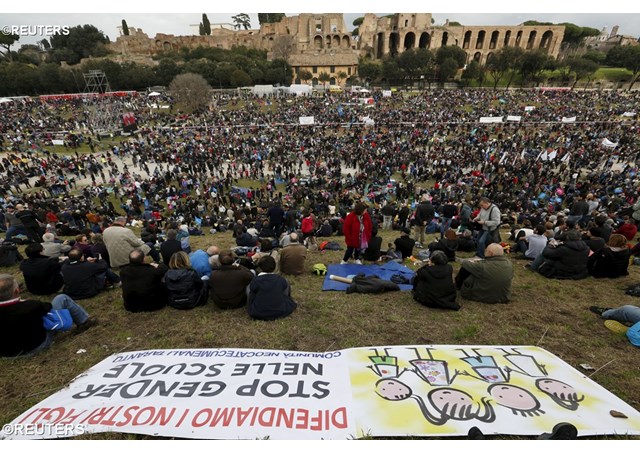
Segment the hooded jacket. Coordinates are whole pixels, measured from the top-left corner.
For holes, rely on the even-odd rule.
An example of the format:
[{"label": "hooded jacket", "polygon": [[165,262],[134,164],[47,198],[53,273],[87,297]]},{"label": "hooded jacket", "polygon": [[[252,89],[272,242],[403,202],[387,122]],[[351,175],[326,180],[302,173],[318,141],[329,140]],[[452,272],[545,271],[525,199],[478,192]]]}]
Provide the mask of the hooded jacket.
[{"label": "hooded jacket", "polygon": [[169,294],[168,299],[168,305],[174,308],[181,309],[190,309],[206,303],[208,294],[206,290],[202,290],[208,288],[194,269],[169,269],[165,274],[163,278]]},{"label": "hooded jacket", "polygon": [[537,271],[548,278],[565,279],[582,279],[589,276],[587,265],[590,249],[584,241],[579,240],[577,241],[567,241],[555,247],[547,246],[542,253],[544,261]]}]

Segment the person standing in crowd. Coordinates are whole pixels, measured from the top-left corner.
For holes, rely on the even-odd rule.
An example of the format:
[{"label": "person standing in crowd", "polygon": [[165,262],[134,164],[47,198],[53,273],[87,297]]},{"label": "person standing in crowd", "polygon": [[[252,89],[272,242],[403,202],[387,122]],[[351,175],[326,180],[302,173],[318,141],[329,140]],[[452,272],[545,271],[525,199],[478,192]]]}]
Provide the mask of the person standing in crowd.
[{"label": "person standing in crowd", "polygon": [[396,205],[395,200],[387,203],[382,207],[381,212],[383,219],[383,224],[382,229],[386,231],[392,230],[393,223],[393,219],[396,214]]},{"label": "person standing in crowd", "polygon": [[428,198],[428,194],[423,194],[420,202],[416,208],[414,219],[414,238],[416,242],[416,246],[423,247],[425,243],[425,231],[426,227],[433,219],[435,215],[435,210]]},{"label": "person standing in crowd", "polygon": [[477,241],[476,256],[484,259],[486,246],[492,241],[497,232],[499,236],[499,228],[501,220],[501,213],[497,206],[494,204],[486,197],[481,197],[479,203],[481,209],[478,215],[473,220],[483,228]]},{"label": "person standing in crowd", "polygon": [[360,257],[362,250],[367,248],[372,232],[372,221],[364,203],[357,202],[353,210],[346,216],[343,227],[343,233],[345,237],[345,241],[347,248],[340,264],[346,264],[353,256],[356,264],[361,264]]},{"label": "person standing in crowd", "polygon": [[36,215],[35,212],[29,209],[27,205],[17,204],[16,207],[16,216],[22,223],[28,237],[31,241],[41,243],[42,241],[42,235],[44,232]]},{"label": "person standing in crowd", "polygon": [[115,218],[112,225],[105,229],[103,233],[103,239],[109,253],[111,267],[115,269],[130,263],[130,253],[136,249],[140,249],[145,255],[149,253],[151,249],[129,229],[125,227],[126,221],[125,217],[120,216]]}]

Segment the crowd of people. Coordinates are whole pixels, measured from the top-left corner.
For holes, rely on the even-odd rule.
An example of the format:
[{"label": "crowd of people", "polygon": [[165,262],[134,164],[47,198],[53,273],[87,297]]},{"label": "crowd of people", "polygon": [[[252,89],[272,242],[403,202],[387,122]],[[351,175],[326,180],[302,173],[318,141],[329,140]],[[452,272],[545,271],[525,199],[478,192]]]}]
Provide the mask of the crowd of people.
[{"label": "crowd of people", "polygon": [[[0,160],[0,224],[5,230],[4,249],[16,243],[28,244],[20,267],[29,293],[46,296],[61,291],[74,299],[92,297],[111,288],[121,288],[126,309],[134,312],[171,307],[189,309],[211,301],[220,308],[248,307],[251,317],[271,320],[291,314],[296,307],[285,275],[299,275],[307,271],[307,255],[339,235],[346,248],[341,263],[411,258],[417,251],[428,261],[414,279],[414,298],[425,305],[459,309],[457,291],[466,299],[495,303],[508,303],[513,272],[509,249],[527,262],[527,268],[549,278],[619,277],[626,274],[631,257],[640,255],[640,245],[634,243],[640,218],[639,188],[640,130],[635,110],[640,100],[638,92],[596,91],[545,91],[435,90],[412,96],[373,96],[375,103],[361,104],[346,94],[327,94],[325,98],[285,97],[266,100],[245,96],[218,95],[209,108],[191,113],[155,113],[138,98],[119,100],[135,113],[141,128],[133,135],[114,142],[92,129],[85,101],[75,99],[47,101],[25,99],[0,105],[0,145],[4,151]],[[212,245],[205,250],[191,250],[190,236],[231,231],[238,248],[234,251]],[[379,230],[396,231],[399,237],[383,251]],[[476,253],[474,258],[463,260],[455,279],[451,264],[462,251]],[[494,123],[481,122],[480,117],[515,117],[519,120]],[[314,125],[299,125],[298,118],[314,116]],[[440,237],[428,245],[426,233]],[[509,227],[509,243],[500,235]],[[273,301],[277,307],[264,307],[265,301]],[[128,225],[142,228],[139,236]]]}]

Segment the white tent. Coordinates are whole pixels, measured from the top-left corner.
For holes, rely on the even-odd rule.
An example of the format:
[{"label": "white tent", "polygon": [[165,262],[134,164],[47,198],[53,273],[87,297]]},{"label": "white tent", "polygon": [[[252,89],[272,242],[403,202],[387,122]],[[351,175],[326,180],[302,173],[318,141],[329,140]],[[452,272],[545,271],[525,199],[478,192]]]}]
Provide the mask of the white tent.
[{"label": "white tent", "polygon": [[158,92],[156,92],[155,91],[148,94],[149,97],[154,97],[159,96],[162,94]]},{"label": "white tent", "polygon": [[268,95],[272,95],[275,93],[275,89],[273,85],[255,85],[253,88],[252,93],[257,96],[261,96],[260,97]]},{"label": "white tent", "polygon": [[3,104],[13,102],[13,100],[8,98],[0,98],[0,104]]},{"label": "white tent", "polygon": [[308,96],[312,94],[312,88],[310,85],[302,84],[292,84],[289,88],[289,93],[297,95],[295,96],[299,96],[303,95]]}]

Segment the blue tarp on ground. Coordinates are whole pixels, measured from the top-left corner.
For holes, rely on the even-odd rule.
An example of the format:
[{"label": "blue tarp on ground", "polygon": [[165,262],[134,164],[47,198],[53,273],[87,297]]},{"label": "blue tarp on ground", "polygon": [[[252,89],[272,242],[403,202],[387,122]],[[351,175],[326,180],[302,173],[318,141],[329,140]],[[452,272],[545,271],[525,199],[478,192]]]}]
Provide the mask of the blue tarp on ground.
[{"label": "blue tarp on ground", "polygon": [[[413,270],[396,262],[391,261],[383,265],[370,264],[372,265],[344,264],[332,264],[328,266],[328,270],[321,290],[326,291],[332,290],[339,291],[346,291],[349,285],[341,282],[330,280],[329,276],[334,275],[342,277],[346,277],[360,274],[371,275],[375,275],[380,278],[386,280],[391,280],[392,275],[399,274],[410,280],[411,280],[415,274]],[[399,286],[402,291],[407,291],[412,289],[412,284],[401,284]]]}]

